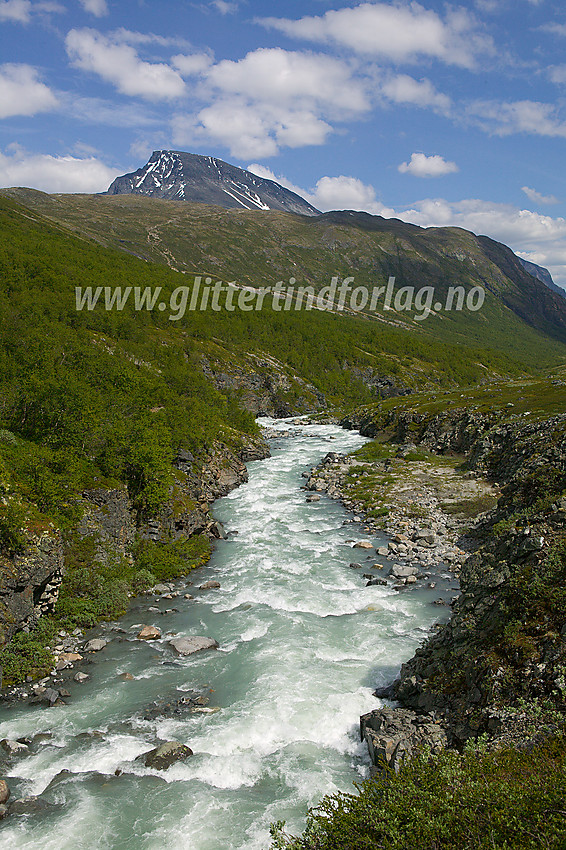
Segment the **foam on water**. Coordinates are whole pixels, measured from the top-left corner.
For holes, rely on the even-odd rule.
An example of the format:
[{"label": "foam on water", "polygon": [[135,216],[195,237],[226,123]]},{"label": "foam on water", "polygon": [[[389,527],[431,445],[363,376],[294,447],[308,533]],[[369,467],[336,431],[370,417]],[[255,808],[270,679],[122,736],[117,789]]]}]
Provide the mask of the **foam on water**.
[{"label": "foam on water", "polygon": [[[368,586],[347,564],[368,556],[346,541],[368,536],[362,527],[352,524],[342,506],[322,495],[320,502],[306,503],[301,473],[316,464],[328,451],[348,452],[366,442],[360,435],[331,426],[292,426],[298,436],[276,438],[271,459],[249,464],[249,482],[215,504],[215,515],[233,535],[219,542],[211,561],[194,582],[194,600],[174,599],[175,612],[155,616],[138,607],[122,624],[131,631],[131,640],[115,639],[97,657],[90,682],[74,688],[69,706],[30,711],[16,708],[6,711],[0,737],[14,738],[50,730],[54,733],[34,754],[11,765],[9,782],[22,794],[40,794],[61,771],[69,770],[46,791],[46,799],[64,805],[45,816],[7,821],[0,832],[0,848],[147,850],[175,850],[264,850],[269,844],[269,822],[286,818],[290,831],[300,831],[306,809],[328,792],[347,790],[368,771],[368,756],[358,736],[358,715],[380,704],[371,694],[375,686],[390,680],[400,665],[412,652],[439,612],[417,591],[400,596],[386,586]],[[175,699],[196,688],[208,694],[218,713],[144,717],[147,709],[164,700]],[[195,756],[163,773],[146,768],[136,757],[168,738],[190,745]],[[173,633],[210,635],[220,642],[220,650],[178,659],[167,643]],[[135,630],[143,623],[159,626],[163,637],[151,645],[135,640]],[[200,591],[198,585],[211,578],[221,581],[221,589]],[[290,423],[269,421],[269,428],[288,429]],[[133,682],[118,678],[123,671],[134,675]],[[95,729],[103,734],[86,737],[80,734]]]}]

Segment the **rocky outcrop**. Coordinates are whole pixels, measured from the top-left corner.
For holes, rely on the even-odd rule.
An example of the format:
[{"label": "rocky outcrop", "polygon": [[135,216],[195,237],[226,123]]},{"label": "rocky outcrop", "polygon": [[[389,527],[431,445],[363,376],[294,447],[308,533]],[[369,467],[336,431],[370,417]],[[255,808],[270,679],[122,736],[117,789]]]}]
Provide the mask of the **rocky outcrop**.
[{"label": "rocky outcrop", "polygon": [[76,528],[78,536],[82,538],[93,537],[95,542],[96,559],[102,563],[106,563],[109,557],[123,556],[127,554],[134,539],[136,526],[131,504],[126,488],[106,489],[98,488],[83,491],[81,503],[82,517]]},{"label": "rocky outcrop", "polygon": [[[500,414],[451,413],[432,416],[394,414],[388,423],[397,438],[418,441],[436,451],[467,450],[467,465],[498,479],[503,485],[497,506],[476,527],[476,549],[462,564],[460,575],[461,596],[454,602],[451,620],[436,630],[401,669],[400,675],[385,695],[398,700],[405,710],[416,712],[421,723],[440,722],[448,744],[459,747],[469,739],[485,733],[494,741],[530,746],[542,723],[533,720],[540,705],[563,713],[566,709],[566,623],[561,593],[566,575],[566,415],[531,422],[520,416],[504,422]],[[405,733],[402,713],[398,715],[401,732],[390,735],[387,753],[401,744]],[[380,719],[379,733],[383,735],[388,723]],[[410,742],[416,740],[411,730],[405,730]],[[382,426],[374,421],[366,427]]]},{"label": "rocky outcrop", "polygon": [[405,759],[428,747],[432,753],[437,753],[447,745],[448,739],[444,728],[431,717],[405,709],[382,708],[363,715],[360,719],[360,730],[361,740],[366,742],[374,769],[380,770],[389,769],[397,772]]},{"label": "rocky outcrop", "polygon": [[249,353],[245,364],[229,363],[223,359],[210,357],[201,359],[201,367],[204,373],[220,392],[231,394],[236,397],[240,406],[258,416],[270,416],[279,418],[314,412],[325,408],[326,404],[324,395],[312,385],[292,372],[289,368],[274,358],[266,355],[262,357]]},{"label": "rocky outcrop", "polygon": [[5,645],[17,631],[30,629],[36,626],[40,616],[53,610],[58,597],[63,573],[63,545],[60,532],[51,525],[37,530],[29,529],[26,534],[26,542],[22,551],[11,555],[0,555],[0,646]]}]

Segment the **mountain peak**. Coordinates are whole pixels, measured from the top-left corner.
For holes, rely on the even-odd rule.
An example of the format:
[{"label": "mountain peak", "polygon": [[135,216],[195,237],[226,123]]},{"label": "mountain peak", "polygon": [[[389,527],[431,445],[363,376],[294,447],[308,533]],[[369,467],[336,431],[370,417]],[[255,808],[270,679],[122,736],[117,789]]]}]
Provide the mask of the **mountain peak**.
[{"label": "mountain peak", "polygon": [[278,210],[311,216],[318,215],[319,211],[298,195],[275,182],[258,176],[214,157],[171,150],[158,150],[153,152],[147,164],[138,170],[116,178],[105,194],[140,194],[165,199],[217,205],[228,209],[241,208],[252,210]]}]

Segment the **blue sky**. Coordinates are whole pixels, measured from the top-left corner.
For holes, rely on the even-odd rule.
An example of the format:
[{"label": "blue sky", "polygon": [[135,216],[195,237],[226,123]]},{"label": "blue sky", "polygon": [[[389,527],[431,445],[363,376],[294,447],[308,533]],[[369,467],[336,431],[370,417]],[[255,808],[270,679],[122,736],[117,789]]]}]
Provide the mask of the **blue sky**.
[{"label": "blue sky", "polygon": [[566,285],[566,6],[554,0],[473,0],[467,3],[417,2],[369,3],[311,0],[299,3],[243,0],[0,0],[0,186],[24,185],[55,192],[104,191],[115,176],[143,165],[153,149],[170,148],[214,155],[284,183],[304,195],[320,209],[349,208],[406,219],[425,226],[458,225],[503,241],[524,257],[550,268],[557,282]]}]

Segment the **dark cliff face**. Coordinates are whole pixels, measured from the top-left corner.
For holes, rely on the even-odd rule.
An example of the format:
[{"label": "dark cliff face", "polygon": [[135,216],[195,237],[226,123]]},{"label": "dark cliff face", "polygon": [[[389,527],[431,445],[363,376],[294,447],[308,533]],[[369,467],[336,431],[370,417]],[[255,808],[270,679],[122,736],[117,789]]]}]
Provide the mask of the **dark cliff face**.
[{"label": "dark cliff face", "polygon": [[8,643],[15,633],[23,628],[34,628],[42,615],[53,611],[58,596],[64,569],[64,552],[62,539],[58,530],[53,527],[27,533],[27,542],[21,553],[10,556],[0,554],[0,647]]},{"label": "dark cliff face", "polygon": [[265,179],[216,158],[175,151],[154,151],[148,163],[136,171],[117,178],[111,185],[106,194],[112,195],[125,194],[141,194],[157,198],[217,205],[228,209],[273,210],[285,211],[308,216],[318,215],[318,211],[299,196],[273,181]]}]

